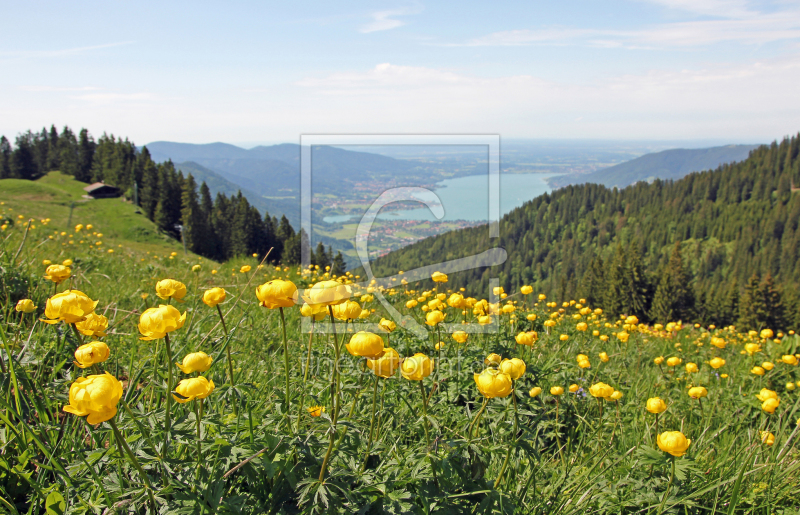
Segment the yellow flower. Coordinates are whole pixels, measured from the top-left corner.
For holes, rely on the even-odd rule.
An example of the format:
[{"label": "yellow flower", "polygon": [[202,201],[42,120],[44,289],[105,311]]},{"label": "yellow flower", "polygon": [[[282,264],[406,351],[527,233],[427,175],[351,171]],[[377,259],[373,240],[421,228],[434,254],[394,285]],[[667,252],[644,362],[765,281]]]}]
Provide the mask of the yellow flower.
[{"label": "yellow flower", "polygon": [[413,299],[406,301],[406,308],[408,309],[412,309],[418,305],[418,301],[414,299]]},{"label": "yellow flower", "polygon": [[474,379],[478,389],[483,396],[487,398],[506,397],[512,392],[512,379],[510,375],[495,369],[490,368],[485,370],[479,374],[474,374]]},{"label": "yellow flower", "polygon": [[117,412],[117,405],[123,394],[122,384],[112,375],[107,372],[101,375],[92,375],[78,378],[69,388],[69,404],[63,407],[63,411],[79,416],[87,416],[87,422],[93,425],[106,421],[114,417]]},{"label": "yellow flower", "polygon": [[674,367],[679,365],[682,363],[682,359],[678,357],[671,357],[667,359],[667,365],[671,367]]},{"label": "yellow flower", "polygon": [[84,369],[90,366],[106,361],[110,355],[110,349],[104,342],[98,341],[92,341],[77,348],[74,354],[75,358],[74,364],[80,368]]},{"label": "yellow flower", "polygon": [[358,302],[351,300],[347,300],[347,301],[332,307],[334,317],[339,320],[354,320],[360,317],[362,309]]},{"label": "yellow flower", "polygon": [[564,388],[560,386],[554,386],[550,388],[550,394],[554,396],[558,396],[563,395],[564,391]]},{"label": "yellow flower", "polygon": [[721,349],[725,348],[727,344],[725,340],[723,338],[719,337],[712,337],[711,340],[711,344],[716,347]]},{"label": "yellow flower", "polygon": [[[298,292],[294,283],[286,280],[276,279],[256,287],[256,295],[262,306],[271,309],[287,307],[291,307],[295,305],[298,299]],[[337,281],[329,281],[338,285]]]},{"label": "yellow flower", "polygon": [[538,338],[537,332],[532,331],[527,332],[522,332],[516,335],[515,339],[517,344],[521,345],[532,346]]},{"label": "yellow flower", "polygon": [[667,406],[663,400],[657,397],[649,398],[646,403],[646,410],[651,413],[655,414],[659,414],[667,410]]},{"label": "yellow flower", "polygon": [[580,322],[576,325],[576,329],[579,331],[583,332],[587,330],[588,328],[588,324],[584,322]]},{"label": "yellow flower", "polygon": [[798,360],[796,356],[789,354],[782,356],[781,361],[786,364],[791,365],[796,365],[798,364]]},{"label": "yellow flower", "polygon": [[696,386],[698,387],[693,387],[688,389],[688,395],[693,399],[697,399],[708,396],[707,388],[700,386]]},{"label": "yellow flower", "polygon": [[404,359],[401,366],[401,373],[403,377],[409,380],[422,380],[430,375],[434,367],[433,363],[427,355],[420,353],[416,353],[414,356]]},{"label": "yellow flower", "polygon": [[171,279],[165,279],[158,282],[155,289],[158,297],[165,300],[171,298],[183,303],[182,298],[186,295],[187,291],[185,284],[179,281]]},{"label": "yellow flower", "polygon": [[762,443],[767,444],[765,445],[771,446],[774,444],[775,438],[774,434],[768,431],[760,431],[760,435]]},{"label": "yellow flower", "polygon": [[61,321],[74,324],[85,319],[87,315],[93,312],[98,302],[92,300],[85,294],[77,290],[67,290],[53,296],[47,300],[45,311],[45,316],[52,320],[41,320],[49,324],[55,324]]},{"label": "yellow flower", "polygon": [[383,318],[382,317],[379,323],[379,327],[388,333],[389,333],[393,332],[396,328],[396,324],[394,321]]},{"label": "yellow flower", "polygon": [[620,341],[624,343],[628,341],[629,337],[628,333],[624,331],[622,331],[617,333],[617,337]]},{"label": "yellow flower", "polygon": [[502,312],[506,314],[510,314],[514,312],[516,309],[512,304],[507,304],[502,307]]},{"label": "yellow flower", "polygon": [[463,331],[457,331],[453,332],[452,337],[456,342],[462,344],[466,342],[468,338],[469,334]]},{"label": "yellow flower", "polygon": [[601,341],[608,341],[609,339],[608,335],[602,335],[599,337]]},{"label": "yellow flower", "polygon": [[75,323],[75,326],[81,334],[95,338],[108,336],[105,332],[108,326],[108,321],[107,317],[94,313],[90,313],[86,315],[85,319],[79,322]]},{"label": "yellow flower", "polygon": [[623,396],[622,392],[616,390],[608,397],[612,400],[617,401],[623,397]]},{"label": "yellow flower", "polygon": [[183,360],[183,363],[176,363],[176,364],[184,374],[190,374],[194,372],[204,372],[209,369],[214,359],[201,351],[199,352],[191,353],[186,355]]},{"label": "yellow flower", "polygon": [[568,390],[571,393],[576,393],[580,388],[580,386],[574,383],[569,385]]},{"label": "yellow flower", "polygon": [[524,295],[528,295],[532,293],[533,289],[532,290],[532,286],[528,285],[523,285],[520,289],[520,293]]},{"label": "yellow flower", "polygon": [[173,394],[173,398],[179,403],[185,403],[197,399],[204,399],[210,395],[215,388],[214,383],[202,376],[182,379],[174,390],[178,395]]},{"label": "yellow flower", "polygon": [[168,305],[160,305],[157,307],[149,308],[142,313],[138,326],[139,331],[143,336],[140,340],[152,340],[162,338],[167,334],[181,328],[184,324],[186,317],[186,313],[181,314],[174,306]]},{"label": "yellow flower", "polygon": [[763,339],[768,339],[773,338],[774,334],[772,330],[767,328],[760,331],[760,337]]},{"label": "yellow flower", "polygon": [[752,356],[756,353],[761,351],[761,347],[759,344],[755,343],[747,343],[744,348],[748,355]]},{"label": "yellow flower", "polygon": [[199,272],[201,269],[201,265],[197,264],[196,264],[192,266],[191,269],[192,272]]},{"label": "yellow flower", "polygon": [[534,321],[537,319],[537,315],[532,313],[526,316],[526,319],[530,321]]},{"label": "yellow flower", "polygon": [[328,314],[327,309],[323,306],[319,305],[315,306],[305,303],[301,307],[300,312],[302,316],[307,317],[313,317],[315,321],[319,321],[324,319]]},{"label": "yellow flower", "polygon": [[796,387],[796,385],[792,382],[787,382],[785,386],[788,391],[794,391]]},{"label": "yellow flower", "polygon": [[57,284],[62,282],[67,279],[71,276],[71,269],[67,266],[55,264],[47,266],[45,278]]},{"label": "yellow flower", "polygon": [[774,364],[768,361],[764,361],[761,366],[765,369],[765,370],[770,371],[774,368]]},{"label": "yellow flower", "polygon": [[448,281],[448,278],[446,274],[437,271],[432,274],[432,280],[435,282],[440,283],[444,283]]},{"label": "yellow flower", "polygon": [[452,308],[462,309],[466,306],[466,302],[464,296],[459,293],[454,293],[450,295],[450,296],[447,302],[449,306],[454,307]]},{"label": "yellow flower", "polygon": [[360,356],[374,359],[380,357],[384,350],[384,343],[380,336],[370,332],[360,331],[353,335],[346,347],[349,353],[354,356]]},{"label": "yellow flower", "polygon": [[34,312],[37,308],[34,304],[32,300],[28,299],[22,299],[17,302],[15,309],[18,312],[26,313],[30,313]]},{"label": "yellow flower", "polygon": [[756,394],[755,397],[760,401],[765,401],[768,399],[778,399],[778,395],[776,391],[770,390],[766,388],[762,388],[759,394]]},{"label": "yellow flower", "polygon": [[509,375],[513,380],[517,380],[525,373],[526,369],[526,365],[524,361],[518,358],[513,358],[511,359],[505,359],[501,361],[499,369],[500,371]]},{"label": "yellow flower", "polygon": [[660,365],[664,362],[664,358],[663,356],[659,356],[654,359],[654,364],[659,365]]},{"label": "yellow flower", "polygon": [[600,398],[608,398],[614,392],[614,388],[604,383],[600,382],[593,385],[589,388],[589,392],[593,397]]},{"label": "yellow flower", "polygon": [[368,368],[370,368],[378,377],[388,378],[394,375],[395,372],[400,365],[400,358],[398,352],[394,349],[389,347],[383,348],[383,353],[378,357],[373,359],[367,358],[366,363]]},{"label": "yellow flower", "polygon": [[727,361],[722,358],[718,357],[714,357],[709,361],[709,365],[714,369],[718,369],[725,365]]},{"label": "yellow flower", "polygon": [[444,320],[444,316],[442,312],[437,310],[429,312],[426,316],[426,324],[430,326],[435,326],[440,323]]},{"label": "yellow flower", "polygon": [[765,374],[765,370],[761,367],[760,366],[756,366],[752,368],[750,372],[755,375],[762,376]]},{"label": "yellow flower", "polygon": [[204,292],[202,299],[204,303],[210,307],[214,307],[226,300],[226,291],[222,288],[218,287],[214,287],[209,289]]},{"label": "yellow flower", "polygon": [[247,265],[243,265],[240,269],[240,273],[246,273],[250,271],[251,271],[251,266]]},{"label": "yellow flower", "polygon": [[605,363],[609,361],[610,359],[607,353],[605,352],[600,352],[599,355],[600,360]]},{"label": "yellow flower", "polygon": [[478,321],[480,325],[488,325],[492,323],[492,319],[490,315],[486,315],[482,316],[479,316]]},{"label": "yellow flower", "polygon": [[680,431],[668,431],[662,433],[657,436],[657,444],[660,449],[676,457],[680,457],[684,455],[691,444],[691,440],[687,439]]},{"label": "yellow flower", "polygon": [[696,364],[692,362],[690,362],[685,365],[685,369],[687,373],[694,373],[698,372],[698,368]]},{"label": "yellow flower", "polygon": [[326,412],[325,411],[325,407],[323,406],[312,406],[306,408],[311,417],[320,417],[322,413]]},{"label": "yellow flower", "polygon": [[313,306],[319,305],[324,306],[331,306],[343,303],[351,297],[351,292],[349,287],[336,281],[329,280],[319,282],[313,285],[312,288],[304,290],[302,297],[307,303]]},{"label": "yellow flower", "polygon": [[564,341],[568,340],[569,336],[566,334],[561,334],[559,338],[561,340],[559,341]]},{"label": "yellow flower", "polygon": [[780,403],[779,399],[775,398],[768,398],[762,402],[762,410],[767,413],[772,414],[779,405]]},{"label": "yellow flower", "polygon": [[536,397],[541,394],[542,390],[542,388],[538,387],[533,387],[529,392],[529,396],[532,398]]},{"label": "yellow flower", "polygon": [[499,355],[495,353],[491,353],[485,358],[484,362],[486,365],[495,367],[499,366],[502,361],[502,357]]}]

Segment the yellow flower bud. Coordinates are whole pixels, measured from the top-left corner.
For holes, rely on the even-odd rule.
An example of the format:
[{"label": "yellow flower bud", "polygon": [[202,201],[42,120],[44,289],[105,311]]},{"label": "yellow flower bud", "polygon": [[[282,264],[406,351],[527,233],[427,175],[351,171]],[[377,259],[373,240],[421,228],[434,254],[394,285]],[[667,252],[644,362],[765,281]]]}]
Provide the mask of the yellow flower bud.
[{"label": "yellow flower bud", "polygon": [[558,396],[563,395],[564,391],[563,387],[558,386],[554,386],[550,388],[550,394],[554,396]]},{"label": "yellow flower bud", "polygon": [[768,431],[760,431],[760,435],[762,443],[767,444],[765,445],[771,446],[774,444],[775,438],[774,434]]},{"label": "yellow flower bud", "polygon": [[426,314],[426,324],[430,326],[435,326],[440,323],[444,320],[444,316],[442,312],[437,310],[435,310]]},{"label": "yellow flower bud", "polygon": [[78,378],[69,388],[69,404],[63,407],[63,411],[79,416],[87,416],[87,422],[93,425],[106,421],[114,417],[117,412],[117,405],[123,394],[122,384],[112,375],[107,372],[101,375],[92,375]]},{"label": "yellow flower bud", "polygon": [[383,348],[383,353],[378,357],[373,359],[367,358],[366,363],[368,368],[370,368],[378,377],[388,378],[394,375],[395,372],[400,365],[400,359],[399,355],[395,349],[389,347]]},{"label": "yellow flower bud", "polygon": [[667,359],[667,365],[671,367],[674,367],[679,365],[682,363],[682,359],[678,357],[671,357]]},{"label": "yellow flower bud", "polygon": [[351,355],[365,357],[373,359],[380,357],[384,350],[384,346],[383,339],[378,335],[370,332],[360,331],[354,334],[346,345],[347,350]]},{"label": "yellow flower bud", "polygon": [[28,299],[22,299],[17,302],[15,307],[15,311],[25,313],[30,313],[34,312],[37,308],[34,304],[32,300]]},{"label": "yellow flower bud", "polygon": [[186,355],[183,360],[183,363],[176,363],[176,364],[184,374],[190,374],[194,372],[204,372],[208,370],[213,362],[213,358],[201,351],[199,352],[191,353]]},{"label": "yellow flower bud", "polygon": [[526,366],[523,360],[516,358],[510,359],[505,359],[501,361],[500,365],[499,370],[509,375],[513,380],[517,380],[524,374],[526,370]]},{"label": "yellow flower bud", "polygon": [[360,317],[362,309],[358,302],[351,300],[346,301],[332,307],[333,313],[336,319],[345,321],[348,320],[354,320]]},{"label": "yellow flower bud", "polygon": [[766,371],[770,371],[774,368],[774,364],[768,361],[766,361],[762,363],[761,367],[765,369]]},{"label": "yellow flower bud", "polygon": [[462,344],[466,342],[468,338],[468,333],[467,333],[463,331],[457,331],[453,332],[452,337],[456,342]]},{"label": "yellow flower bud", "polygon": [[524,295],[528,295],[532,293],[533,289],[532,290],[532,286],[528,285],[523,285],[520,289],[520,293]]},{"label": "yellow flower bud", "polygon": [[311,417],[320,417],[325,411],[325,407],[323,406],[313,406],[306,408]]},{"label": "yellow flower bud", "polygon": [[654,364],[656,365],[660,365],[664,362],[665,358],[663,356],[659,356],[655,358],[654,359]]},{"label": "yellow flower bud", "polygon": [[204,292],[202,299],[204,303],[210,307],[214,307],[226,300],[226,291],[222,288],[218,287],[214,287],[209,289]]},{"label": "yellow flower bud", "polygon": [[186,403],[196,399],[204,399],[210,395],[215,388],[213,381],[209,380],[202,376],[182,379],[174,390],[178,395],[173,394],[173,398],[179,403]]},{"label": "yellow flower bud", "polygon": [[780,403],[779,399],[775,398],[768,398],[762,402],[762,410],[767,413],[772,414],[779,405]]},{"label": "yellow flower bud", "polygon": [[401,365],[401,373],[404,378],[417,381],[422,380],[430,375],[433,370],[434,366],[429,357],[421,353],[416,353],[414,356],[404,359]]},{"label": "yellow flower bud", "polygon": [[110,349],[104,342],[98,341],[92,341],[77,348],[74,354],[75,358],[74,364],[80,368],[84,369],[95,364],[101,363],[107,360],[110,355]]},{"label": "yellow flower bud", "polygon": [[649,398],[646,403],[646,410],[651,413],[658,414],[666,411],[667,407],[666,403],[661,399],[657,397]]},{"label": "yellow flower bud", "polygon": [[576,393],[580,388],[580,386],[574,383],[569,385],[568,390],[571,393]]},{"label": "yellow flower bud", "polygon": [[593,385],[589,388],[589,392],[593,397],[600,398],[608,398],[614,391],[613,387],[604,383],[600,382]]},{"label": "yellow flower bud", "polygon": [[668,431],[662,433],[657,436],[657,444],[660,449],[676,457],[680,457],[684,455],[691,444],[691,440],[687,439],[680,431]]},{"label": "yellow flower bud", "polygon": [[756,366],[752,368],[750,372],[755,375],[762,376],[765,374],[765,371],[762,367]]},{"label": "yellow flower bud", "polygon": [[181,302],[187,292],[185,284],[179,281],[171,279],[165,279],[158,282],[155,287],[158,297],[165,300],[171,298]]},{"label": "yellow flower bud", "polygon": [[512,392],[512,379],[510,375],[499,370],[490,368],[485,370],[479,374],[474,374],[474,379],[479,390],[482,395],[487,398],[506,397]]},{"label": "yellow flower bud", "polygon": [[709,361],[709,365],[714,369],[718,369],[725,365],[727,361],[719,357],[714,357]]},{"label": "yellow flower bud", "polygon": [[55,324],[61,321],[73,324],[85,320],[86,316],[94,311],[98,301],[93,301],[85,294],[77,290],[67,290],[53,296],[46,301],[45,316],[51,320],[41,320],[49,324]]},{"label": "yellow flower bud", "polygon": [[46,272],[45,278],[57,284],[58,284],[69,278],[71,275],[71,271],[69,267],[62,265],[54,264],[47,267]]},{"label": "yellow flower bud", "polygon": [[432,274],[432,279],[434,282],[441,283],[445,283],[449,280],[448,279],[447,275],[443,273],[437,271]]},{"label": "yellow flower bud", "polygon": [[[279,279],[275,279],[261,285],[256,288],[256,296],[260,302],[261,306],[271,309],[290,307],[294,306],[297,302],[298,298],[298,292],[294,282]],[[304,296],[304,300],[310,304],[318,304],[333,305],[320,302],[313,302]],[[326,281],[326,283],[332,283],[343,288],[344,286],[335,281]],[[334,304],[344,303],[345,297]],[[317,283],[312,289],[317,287],[321,283]],[[312,290],[305,290],[307,295]]]},{"label": "yellow flower bud", "polygon": [[599,355],[600,360],[605,363],[609,361],[610,359],[607,353],[605,352],[600,352]]},{"label": "yellow flower bud", "polygon": [[704,397],[708,395],[707,389],[701,386],[689,388],[688,393],[689,396],[694,399],[698,399]]},{"label": "yellow flower bud", "polygon": [[541,394],[542,390],[542,388],[538,387],[533,387],[529,392],[529,396],[532,398],[536,397]]},{"label": "yellow flower bud", "polygon": [[84,320],[75,323],[75,327],[81,334],[95,338],[108,336],[105,332],[108,326],[108,321],[107,317],[93,313],[88,313]]},{"label": "yellow flower bud", "polygon": [[694,373],[698,372],[698,368],[696,364],[692,362],[690,362],[685,365],[685,369],[687,373]]},{"label": "yellow flower bud", "polygon": [[152,340],[162,338],[168,333],[181,328],[184,324],[186,317],[186,313],[181,314],[174,306],[168,305],[160,305],[157,307],[149,308],[142,313],[138,326],[140,333],[143,335],[142,340]]}]

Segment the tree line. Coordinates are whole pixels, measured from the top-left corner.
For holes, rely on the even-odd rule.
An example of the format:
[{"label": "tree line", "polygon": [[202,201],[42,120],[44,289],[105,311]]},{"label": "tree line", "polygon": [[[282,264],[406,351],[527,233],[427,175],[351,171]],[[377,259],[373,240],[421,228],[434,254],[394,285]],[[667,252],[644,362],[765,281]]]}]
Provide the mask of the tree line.
[{"label": "tree line", "polygon": [[[39,132],[28,131],[17,136],[13,146],[5,136],[0,136],[0,179],[12,178],[34,180],[51,171],[59,171],[85,183],[102,182],[120,188],[128,200],[136,203],[146,217],[155,223],[160,230],[172,237],[184,241],[188,250],[205,257],[222,261],[238,256],[257,254],[263,256],[272,248],[269,259],[273,263],[296,264],[301,262],[301,243],[308,243],[306,234],[295,230],[285,216],[278,218],[267,213],[262,214],[241,194],[227,196],[220,191],[214,197],[204,181],[199,186],[191,174],[184,177],[171,161],[155,163],[146,147],[139,149],[129,140],[105,134],[95,140],[86,128],[77,135],[67,126],[60,132],[53,126]],[[310,253],[312,264],[331,267],[339,275],[346,270],[341,252],[334,256],[331,247],[327,251],[321,243]]]},{"label": "tree line", "polygon": [[800,326],[797,289],[800,284],[800,196],[795,185],[800,185],[800,135],[754,149],[747,160],[670,181],[641,182],[621,190],[594,184],[573,185],[536,198],[502,217],[499,239],[490,240],[485,226],[454,231],[431,237],[378,259],[373,266],[377,276],[467,256],[497,246],[505,248],[509,257],[503,265],[453,274],[451,285],[469,287],[470,291],[489,291],[489,279],[497,277],[509,292],[527,284],[558,299],[583,298],[612,315],[633,314],[650,323],[676,320],[779,329]]}]

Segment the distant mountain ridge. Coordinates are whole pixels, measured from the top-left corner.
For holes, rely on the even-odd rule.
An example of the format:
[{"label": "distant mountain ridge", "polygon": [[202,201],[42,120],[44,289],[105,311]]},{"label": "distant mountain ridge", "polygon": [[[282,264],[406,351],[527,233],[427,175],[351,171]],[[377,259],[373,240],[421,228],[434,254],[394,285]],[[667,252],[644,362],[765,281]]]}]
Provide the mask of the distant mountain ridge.
[{"label": "distant mountain ridge", "polygon": [[721,165],[745,160],[758,145],[728,145],[701,149],[672,149],[644,155],[626,162],[587,174],[573,174],[554,178],[549,181],[552,188],[559,188],[572,184],[590,183],[601,184],[610,188],[616,187],[623,188],[641,181],[650,182],[655,179],[679,179],[693,172],[715,169]]}]

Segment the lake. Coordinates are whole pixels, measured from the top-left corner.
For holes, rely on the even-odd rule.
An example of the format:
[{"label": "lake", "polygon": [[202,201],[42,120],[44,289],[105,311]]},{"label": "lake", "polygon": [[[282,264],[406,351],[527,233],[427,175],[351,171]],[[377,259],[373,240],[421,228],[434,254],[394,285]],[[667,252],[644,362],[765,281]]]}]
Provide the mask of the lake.
[{"label": "lake", "polygon": [[[466,220],[475,222],[488,221],[488,198],[489,176],[484,174],[445,180],[437,183],[433,191],[440,199],[445,212],[444,221]],[[517,174],[504,174],[500,173],[500,204],[501,216],[520,206],[524,203],[551,190],[545,179],[562,174],[541,174],[537,173]],[[386,220],[408,220],[431,221],[437,220],[427,207],[390,211],[384,211],[377,217]],[[323,221],[327,223],[343,223],[359,217],[350,215],[324,216]]]}]

